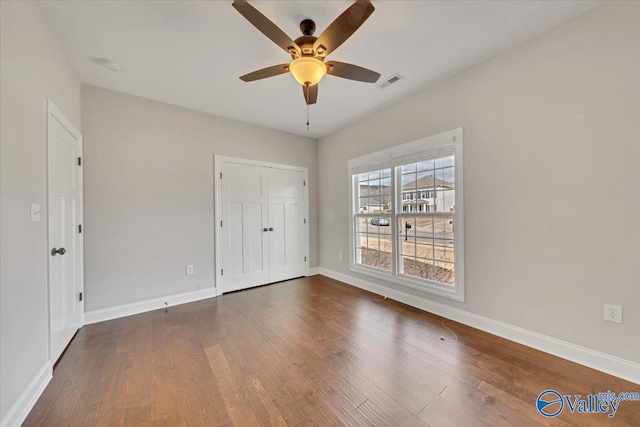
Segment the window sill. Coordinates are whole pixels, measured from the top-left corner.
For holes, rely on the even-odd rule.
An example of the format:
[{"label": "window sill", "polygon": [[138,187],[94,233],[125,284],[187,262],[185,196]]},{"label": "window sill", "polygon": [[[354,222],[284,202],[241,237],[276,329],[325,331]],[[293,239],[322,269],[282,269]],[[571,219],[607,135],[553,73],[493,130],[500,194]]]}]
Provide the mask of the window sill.
[{"label": "window sill", "polygon": [[413,280],[406,276],[394,276],[392,272],[387,272],[358,265],[350,265],[350,271],[385,281],[402,286],[411,288],[416,290],[461,302],[465,302],[464,291],[460,285],[450,287],[446,285],[439,284],[435,282]]}]

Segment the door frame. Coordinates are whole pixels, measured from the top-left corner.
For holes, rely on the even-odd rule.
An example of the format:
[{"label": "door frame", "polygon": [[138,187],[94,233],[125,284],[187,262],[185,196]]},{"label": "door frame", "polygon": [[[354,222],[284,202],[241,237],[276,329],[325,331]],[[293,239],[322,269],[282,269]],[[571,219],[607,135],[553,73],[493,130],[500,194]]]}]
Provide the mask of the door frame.
[{"label": "door frame", "polygon": [[[52,128],[54,120],[61,124],[69,133],[78,140],[79,146],[78,156],[83,159],[83,139],[82,135],[67,118],[57,106],[47,96],[46,101],[46,207],[46,217],[45,221],[46,235],[47,283],[48,337],[48,357],[52,365],[56,362],[52,358],[51,285],[51,278],[50,258],[49,250],[51,249],[49,219],[51,218],[50,189],[50,178],[51,144]],[[84,298],[80,302],[80,328],[85,324],[84,301],[85,303],[84,282],[84,226],[82,233],[74,233],[77,239],[76,246],[76,256],[79,292],[82,292]],[[83,169],[84,165],[81,165],[78,171],[79,198],[77,208],[78,224],[84,224],[83,215],[84,211],[83,198]]]},{"label": "door frame", "polygon": [[306,222],[303,233],[303,247],[306,251],[305,271],[305,275],[309,275],[309,262],[310,264],[309,243],[309,189],[308,168],[299,166],[288,165],[234,157],[218,155],[214,155],[214,190],[215,194],[214,201],[214,258],[215,280],[216,296],[222,295],[221,276],[222,254],[221,231],[220,222],[222,217],[221,206],[221,167],[223,162],[288,170],[303,172],[305,184],[304,187],[304,200],[303,205]]}]

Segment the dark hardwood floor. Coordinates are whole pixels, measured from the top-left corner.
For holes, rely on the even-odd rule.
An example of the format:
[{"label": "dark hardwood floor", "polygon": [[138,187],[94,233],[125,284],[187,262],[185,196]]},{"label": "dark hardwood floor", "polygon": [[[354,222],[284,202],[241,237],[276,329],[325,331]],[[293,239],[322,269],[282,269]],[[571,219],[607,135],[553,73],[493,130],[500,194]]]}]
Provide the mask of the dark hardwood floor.
[{"label": "dark hardwood floor", "polygon": [[639,386],[448,320],[445,324],[458,335],[458,341],[442,324],[442,318],[390,300],[378,300],[375,295],[321,276],[315,276],[229,294],[211,299],[82,327],[55,368],[52,380],[23,424],[29,426],[205,425],[220,426],[329,426],[336,425],[373,426],[497,426],[562,425],[567,426],[640,425],[640,402],[623,402],[613,420],[602,414],[572,414],[566,410],[554,420],[542,417],[534,407],[539,392],[551,388],[569,394],[586,394],[603,391],[638,391]]}]

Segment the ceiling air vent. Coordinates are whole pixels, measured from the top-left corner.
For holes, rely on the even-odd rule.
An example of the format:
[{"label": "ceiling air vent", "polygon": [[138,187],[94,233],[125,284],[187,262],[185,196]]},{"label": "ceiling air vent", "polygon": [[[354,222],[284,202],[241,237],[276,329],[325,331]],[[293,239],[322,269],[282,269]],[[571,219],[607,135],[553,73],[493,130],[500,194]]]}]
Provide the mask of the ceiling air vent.
[{"label": "ceiling air vent", "polygon": [[391,76],[383,80],[382,81],[382,82],[377,84],[376,86],[381,89],[383,89],[403,79],[404,77],[396,73]]}]

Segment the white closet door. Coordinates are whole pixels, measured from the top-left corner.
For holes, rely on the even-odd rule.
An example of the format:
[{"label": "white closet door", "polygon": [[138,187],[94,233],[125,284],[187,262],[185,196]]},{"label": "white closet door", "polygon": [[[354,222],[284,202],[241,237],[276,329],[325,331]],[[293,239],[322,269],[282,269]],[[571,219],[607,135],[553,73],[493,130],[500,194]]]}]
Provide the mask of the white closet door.
[{"label": "white closet door", "polygon": [[265,167],[223,162],[221,166],[222,177],[221,182],[221,205],[222,273],[221,278],[222,292],[228,292],[264,284],[269,282],[268,258],[268,231],[263,231],[268,226],[268,175]]},{"label": "white closet door", "polygon": [[304,173],[300,171],[270,168],[268,173],[269,183],[269,227],[274,229],[269,233],[269,282],[275,282],[302,276],[306,273],[305,253],[304,232],[305,208]]}]

